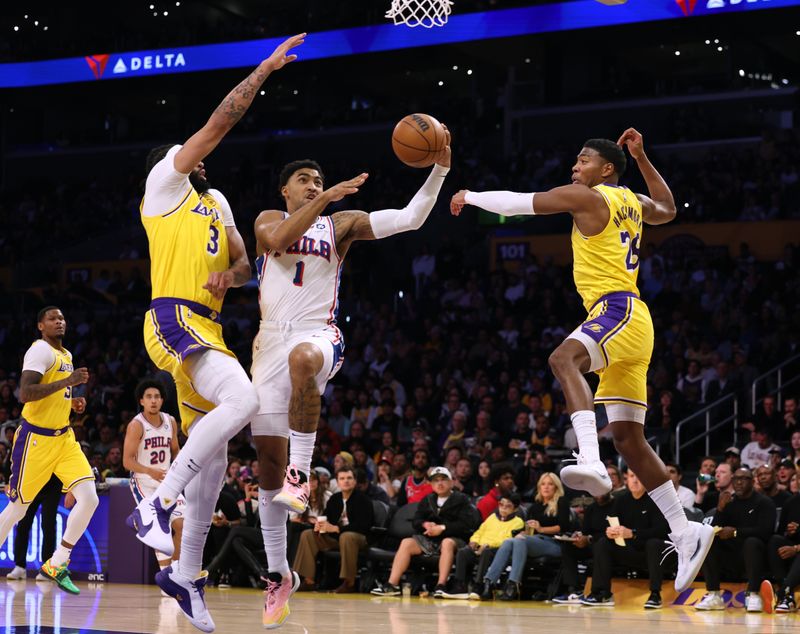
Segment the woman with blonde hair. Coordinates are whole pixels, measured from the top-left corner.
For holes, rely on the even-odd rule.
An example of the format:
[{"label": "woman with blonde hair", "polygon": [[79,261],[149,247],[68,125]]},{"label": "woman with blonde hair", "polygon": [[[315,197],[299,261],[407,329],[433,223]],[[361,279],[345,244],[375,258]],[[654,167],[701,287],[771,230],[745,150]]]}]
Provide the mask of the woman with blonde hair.
[{"label": "woman with blonde hair", "polygon": [[518,600],[520,595],[520,585],[528,557],[540,557],[544,556],[560,558],[562,550],[552,536],[569,530],[569,503],[564,494],[563,485],[557,475],[547,472],[540,477],[536,488],[537,492],[529,512],[525,531],[518,534],[513,538],[505,540],[499,548],[485,577],[481,599],[491,600],[493,588],[511,558],[511,570],[507,584],[500,600]]}]

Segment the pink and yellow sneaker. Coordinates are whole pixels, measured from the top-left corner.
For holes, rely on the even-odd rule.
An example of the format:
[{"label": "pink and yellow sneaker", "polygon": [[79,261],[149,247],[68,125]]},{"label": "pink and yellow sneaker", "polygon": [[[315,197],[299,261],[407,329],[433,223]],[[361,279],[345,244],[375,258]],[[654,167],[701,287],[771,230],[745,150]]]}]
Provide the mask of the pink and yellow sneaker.
[{"label": "pink and yellow sneaker", "polygon": [[274,629],[280,627],[289,615],[290,611],[288,600],[291,596],[300,586],[300,576],[292,570],[290,576],[284,577],[278,572],[268,574],[266,580],[267,586],[264,592],[264,605],[262,622],[265,629]]},{"label": "pink and yellow sneaker", "polygon": [[273,498],[273,502],[285,506],[290,510],[295,512],[301,514],[305,511],[309,500],[310,490],[306,475],[298,469],[296,465],[290,464],[287,468],[284,484],[281,491]]}]

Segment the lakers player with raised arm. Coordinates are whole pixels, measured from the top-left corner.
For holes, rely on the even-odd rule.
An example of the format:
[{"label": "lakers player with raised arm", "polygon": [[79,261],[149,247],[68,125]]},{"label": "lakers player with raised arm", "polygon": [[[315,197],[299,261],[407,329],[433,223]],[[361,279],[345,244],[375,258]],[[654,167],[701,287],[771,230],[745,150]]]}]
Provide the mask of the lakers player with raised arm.
[{"label": "lakers player with raised arm", "polygon": [[[255,223],[261,323],[253,345],[252,377],[259,396],[259,411],[250,423],[259,459],[259,511],[267,559],[269,564],[262,623],[268,628],[278,627],[289,616],[288,598],[300,583],[298,575],[290,570],[287,560],[286,522],[289,508],[301,514],[305,509],[309,494],[308,480],[321,406],[321,395],[343,362],[344,340],[336,324],[340,277],[344,259],[354,241],[379,239],[420,228],[430,214],[451,164],[450,135],[446,128],[446,144],[424,184],[404,208],[373,211],[342,211],[325,216],[321,215],[328,205],[356,192],[368,177],[365,173],[324,190],[324,176],[320,166],[312,160],[295,161],[285,166],[278,181],[287,211],[269,210],[261,213]],[[346,578],[339,592],[353,591],[355,578]],[[287,439],[290,452],[287,465]]]},{"label": "lakers player with raised arm", "polygon": [[[637,280],[643,223],[655,225],[671,222],[677,212],[671,190],[645,154],[642,134],[630,127],[617,141],[594,139],[585,142],[572,169],[572,183],[546,192],[529,193],[460,191],[451,199],[451,212],[458,216],[465,205],[473,205],[504,216],[570,213],[573,219],[572,238],[575,283],[589,317],[550,355],[549,364],[564,392],[579,446],[577,464],[561,469],[562,482],[573,489],[584,490],[596,497],[611,491],[611,483],[599,454],[594,402],[605,405],[617,451],[638,476],[669,523],[672,547],[678,554],[678,570],[674,586],[679,593],[691,584],[701,567],[713,539],[712,527],[688,521],[663,463],[646,441],[643,429],[646,411],[646,377],[653,346],[653,324],[646,304],[638,297]],[[645,179],[650,195],[637,194],[618,183],[627,163],[623,145],[627,147]],[[601,377],[594,398],[583,374],[594,371]]]},{"label": "lakers player with raised arm", "polygon": [[156,574],[156,582],[165,593],[176,598],[185,615],[197,628],[210,633],[215,627],[203,597],[207,573],[201,572],[203,548],[227,464],[227,442],[255,415],[259,399],[247,375],[223,340],[220,313],[227,288],[243,286],[251,277],[251,268],[242,238],[236,228],[230,207],[220,192],[209,188],[203,161],[247,111],[267,76],[297,58],[288,52],[304,42],[305,33],[286,40],[245,79],[226,96],[202,128],[182,145],[163,146],[152,151],[148,158],[145,191],[141,206],[141,219],[148,238],[151,263],[152,302],[144,320],[144,336],[147,353],[158,368],[170,372],[176,383],[182,425],[189,439],[152,495],[142,500],[127,521],[142,542],[169,557],[174,552],[169,520],[182,490],[187,500],[179,561]]},{"label": "lakers player with raised arm", "polygon": [[6,490],[10,502],[0,515],[0,544],[4,543],[12,527],[24,517],[31,502],[54,474],[63,484],[62,491],[72,493],[76,502],[70,512],[61,542],[50,559],[42,565],[41,573],[55,581],[63,589],[76,595],[80,592],[71,580],[68,567],[71,551],[86,529],[99,502],[95,488],[94,474],[71,428],[69,419],[71,411],[82,413],[86,406],[85,398],[72,396],[72,388],[87,382],[89,375],[86,368],[73,369],[72,354],[62,344],[66,329],[66,321],[61,310],[53,305],[39,311],[37,322],[41,337],[33,343],[25,354],[20,379],[20,399],[24,404],[21,421],[13,440],[10,478]]}]

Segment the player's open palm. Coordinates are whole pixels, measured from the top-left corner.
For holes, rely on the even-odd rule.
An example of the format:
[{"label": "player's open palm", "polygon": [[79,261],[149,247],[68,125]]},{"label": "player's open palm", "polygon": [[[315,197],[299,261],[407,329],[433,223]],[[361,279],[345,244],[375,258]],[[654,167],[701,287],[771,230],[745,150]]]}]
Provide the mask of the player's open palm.
[{"label": "player's open palm", "polygon": [[368,173],[363,173],[354,178],[337,184],[328,190],[328,194],[331,202],[336,202],[348,195],[352,195],[358,192],[361,185],[365,182],[368,177]]},{"label": "player's open palm", "polygon": [[87,383],[89,376],[88,370],[85,366],[74,370],[67,379],[68,386],[75,386]]},{"label": "player's open palm", "polygon": [[297,55],[293,54],[288,54],[290,50],[304,43],[306,33],[302,33],[289,38],[280,44],[274,51],[267,60],[272,70],[277,70],[282,68],[287,64],[297,59]]},{"label": "player's open palm", "polygon": [[451,198],[450,207],[451,214],[455,216],[459,216],[463,208],[467,204],[465,197],[469,190],[464,189],[459,191]]},{"label": "player's open palm", "polygon": [[634,128],[629,128],[623,132],[617,143],[619,146],[627,146],[629,152],[634,159],[639,159],[644,154],[643,141],[643,135]]}]

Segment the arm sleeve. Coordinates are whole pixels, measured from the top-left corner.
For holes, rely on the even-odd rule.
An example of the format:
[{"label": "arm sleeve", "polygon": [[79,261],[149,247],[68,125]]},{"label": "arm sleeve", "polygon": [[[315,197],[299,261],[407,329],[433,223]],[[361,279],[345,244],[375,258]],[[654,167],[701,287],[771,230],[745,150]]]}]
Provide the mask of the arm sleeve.
[{"label": "arm sleeve", "polygon": [[24,357],[23,366],[22,371],[33,371],[43,375],[53,364],[55,360],[55,354],[48,344],[44,342],[37,341],[29,348]]},{"label": "arm sleeve", "polygon": [[535,215],[533,203],[535,193],[519,193],[508,191],[498,191],[476,192],[468,191],[465,196],[465,199],[468,204],[479,207],[485,210],[502,216]]},{"label": "arm sleeve", "polygon": [[415,195],[405,208],[399,210],[395,209],[388,209],[372,212],[369,216],[370,223],[374,235],[378,240],[398,233],[419,229],[424,223],[433,208],[449,168],[435,165],[424,185]]},{"label": "arm sleeve", "polygon": [[156,216],[165,214],[175,208],[181,201],[191,187],[188,178],[188,174],[183,174],[175,170],[174,163],[175,154],[181,149],[182,145],[176,145],[169,150],[163,159],[153,167],[147,177],[144,198],[142,206],[142,215],[147,216]]},{"label": "arm sleeve", "polygon": [[226,197],[222,193],[222,192],[216,189],[210,189],[209,192],[218,203],[223,221],[223,225],[226,227],[236,227],[235,221],[231,207]]}]

